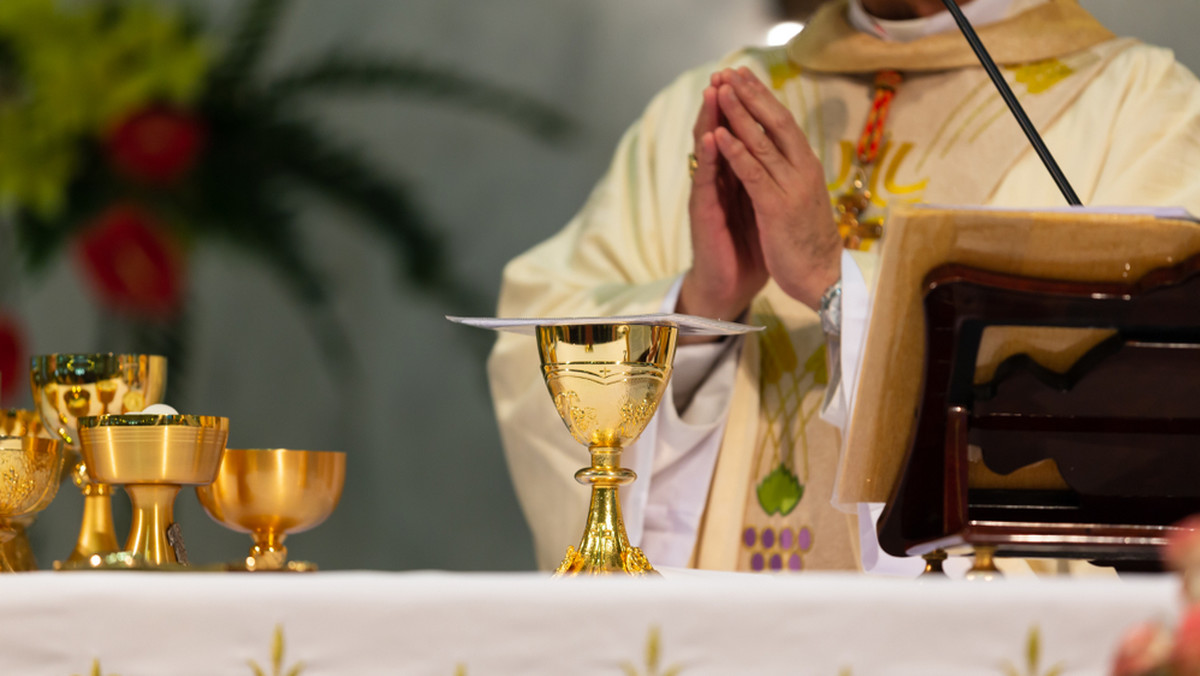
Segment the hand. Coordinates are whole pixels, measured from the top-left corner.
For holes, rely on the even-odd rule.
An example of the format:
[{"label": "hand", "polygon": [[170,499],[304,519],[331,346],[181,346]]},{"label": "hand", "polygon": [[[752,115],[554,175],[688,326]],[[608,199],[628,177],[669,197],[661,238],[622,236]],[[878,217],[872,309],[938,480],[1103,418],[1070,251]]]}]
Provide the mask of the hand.
[{"label": "hand", "polygon": [[718,88],[724,84],[723,73],[713,74],[710,86],[704,90],[702,103],[693,131],[696,164],[689,201],[689,211],[694,263],[684,277],[677,306],[679,312],[719,319],[734,320],[744,312],[768,279],[753,208],[745,189],[719,153],[715,133],[725,123],[718,104]]},{"label": "hand", "polygon": [[728,69],[714,76],[719,109],[727,123],[712,130],[717,148],[750,198],[765,268],[785,293],[816,310],[825,290],[840,278],[841,244],[826,187],[823,168],[792,115],[753,74],[747,67],[736,70]]}]

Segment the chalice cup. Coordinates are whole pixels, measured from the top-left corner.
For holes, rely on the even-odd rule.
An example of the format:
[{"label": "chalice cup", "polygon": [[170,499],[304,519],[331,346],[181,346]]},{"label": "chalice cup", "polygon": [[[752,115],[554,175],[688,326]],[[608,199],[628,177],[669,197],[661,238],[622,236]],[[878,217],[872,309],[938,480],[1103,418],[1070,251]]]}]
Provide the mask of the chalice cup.
[{"label": "chalice cup", "polygon": [[13,557],[15,553],[8,550],[8,545],[23,536],[23,521],[46,508],[56,495],[64,465],[63,443],[54,439],[26,435],[22,436],[0,436],[0,542],[4,547],[0,570],[11,572],[36,569],[36,564]]},{"label": "chalice cup", "polygon": [[[16,572],[37,570],[38,566],[28,538],[27,531],[37,517],[36,512],[6,520],[7,524],[15,534],[10,540],[0,542],[0,570],[7,572]],[[50,439],[50,435],[44,428],[40,415],[37,411],[30,409],[9,408],[0,410],[0,436],[17,437],[27,436]]]},{"label": "chalice cup", "polygon": [[174,501],[182,485],[205,485],[215,480],[228,437],[228,419],[223,417],[176,414],[170,415],[144,414],[114,414],[79,418],[79,436],[83,458],[90,474],[100,483],[123,486],[131,501],[133,516],[124,551],[148,567],[162,567],[166,564],[187,564],[180,533],[173,517]]},{"label": "chalice cup", "polygon": [[82,521],[76,545],[66,561],[68,566],[84,564],[93,556],[115,552],[118,548],[112,517],[111,495],[112,487],[96,480],[89,472],[80,455],[78,432],[78,418],[137,412],[162,401],[166,382],[167,362],[165,357],[149,355],[95,353],[91,354],[52,354],[33,357],[30,377],[34,402],[46,428],[68,446],[70,473],[85,498]]},{"label": "chalice cup", "polygon": [[635,472],[620,466],[622,449],[640,435],[656,411],[670,376],[677,337],[676,326],[645,324],[561,325],[537,326],[537,338],[544,379],[557,410],[573,437],[590,450],[591,465],[575,473],[576,481],[592,487],[589,513],[579,548],[569,547],[556,575],[604,574],[621,572],[637,576],[656,573],[640,549],[629,544],[618,500],[618,487],[635,481]]},{"label": "chalice cup", "polygon": [[345,479],[345,456],[344,452],[285,449],[227,449],[215,480],[209,485],[196,487],[196,494],[203,508],[215,521],[235,531],[250,533],[254,543],[245,560],[245,569],[249,571],[315,570],[315,565],[305,562],[287,561],[287,548],[283,543],[288,534],[303,532],[319,525],[330,515],[340,500]]}]

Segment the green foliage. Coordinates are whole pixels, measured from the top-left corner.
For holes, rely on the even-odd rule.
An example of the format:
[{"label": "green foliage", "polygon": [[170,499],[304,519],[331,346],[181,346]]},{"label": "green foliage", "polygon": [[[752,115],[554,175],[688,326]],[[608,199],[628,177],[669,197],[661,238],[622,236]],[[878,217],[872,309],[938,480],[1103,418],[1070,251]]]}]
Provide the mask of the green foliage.
[{"label": "green foliage", "polygon": [[[26,272],[35,273],[54,260],[101,211],[116,201],[131,201],[149,208],[187,249],[209,241],[225,243],[272,269],[293,298],[304,306],[320,347],[338,365],[349,355],[347,336],[329,308],[333,292],[303,241],[290,200],[305,193],[341,207],[391,248],[399,280],[439,299],[452,312],[480,312],[486,307],[485,295],[460,283],[447,266],[443,238],[403,183],[385,174],[359,153],[332,140],[335,135],[296,112],[299,103],[336,95],[415,97],[439,101],[492,116],[543,140],[562,140],[571,128],[563,114],[524,95],[411,59],[341,51],[328,53],[272,79],[262,76],[261,65],[290,6],[288,0],[243,0],[230,37],[225,43],[201,34],[204,21],[143,0],[117,0],[69,9],[50,0],[3,0],[0,4],[0,203],[15,203],[17,239]],[[157,103],[184,109],[203,123],[204,143],[196,162],[183,179],[167,185],[142,185],[114,171],[104,137],[115,121]],[[166,346],[175,371],[186,350],[181,312],[178,318],[137,328],[143,345]]]}]

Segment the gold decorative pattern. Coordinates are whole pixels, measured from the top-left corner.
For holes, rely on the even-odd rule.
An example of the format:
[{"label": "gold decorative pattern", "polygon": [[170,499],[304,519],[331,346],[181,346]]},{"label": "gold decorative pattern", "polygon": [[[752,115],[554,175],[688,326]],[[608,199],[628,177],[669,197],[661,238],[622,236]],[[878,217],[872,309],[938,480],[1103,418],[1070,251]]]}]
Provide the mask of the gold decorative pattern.
[{"label": "gold decorative pattern", "polygon": [[1065,665],[1061,662],[1056,663],[1048,668],[1044,672],[1040,671],[1040,663],[1043,656],[1039,626],[1035,625],[1030,627],[1025,646],[1025,661],[1024,670],[1020,670],[1010,661],[1006,661],[1002,669],[1004,676],[1060,676],[1065,669]]},{"label": "gold decorative pattern", "polygon": [[[572,390],[564,390],[554,397],[555,406],[561,418],[567,423],[568,427],[574,435],[575,430],[589,430],[595,427],[597,423],[596,411],[592,408],[583,406],[579,403],[580,399],[578,393]],[[589,442],[588,437],[582,434],[575,437],[579,441],[585,444]]]},{"label": "gold decorative pattern", "polygon": [[[285,639],[282,625],[276,625],[271,646],[271,669],[269,676],[296,676],[302,673],[305,667],[304,662],[297,662],[285,671],[284,667],[285,651]],[[267,676],[268,673],[253,660],[248,660],[249,665],[253,672],[254,676]]]},{"label": "gold decorative pattern", "polygon": [[652,566],[640,548],[636,547],[631,547],[621,552],[621,558],[623,566],[625,572],[632,575],[637,575],[652,571]]},{"label": "gold decorative pattern", "polygon": [[626,676],[677,676],[682,673],[683,667],[677,664],[666,668],[660,671],[661,653],[661,638],[659,629],[656,625],[649,628],[646,644],[644,659],[644,673],[630,662],[626,661],[621,666]]},{"label": "gold decorative pattern", "polygon": [[1051,58],[1045,60],[1009,67],[1013,71],[1016,82],[1024,84],[1030,94],[1039,94],[1048,90],[1074,73],[1072,68],[1056,58]]},{"label": "gold decorative pattern", "polygon": [[640,433],[647,425],[657,409],[658,402],[650,393],[645,393],[642,399],[634,400],[628,397],[623,400],[620,406],[620,435],[627,437],[633,437]]},{"label": "gold decorative pattern", "polygon": [[770,453],[772,467],[781,463],[791,466],[793,448],[800,451],[801,471],[797,473],[802,483],[808,480],[808,450],[805,432],[808,423],[819,411],[819,402],[813,403],[804,411],[805,395],[813,389],[825,385],[828,377],[824,366],[825,347],[822,343],[802,364],[785,326],[767,299],[758,300],[752,311],[756,322],[767,328],[759,334],[762,373],[760,395],[764,402],[768,424],[766,432],[758,441],[758,454]]},{"label": "gold decorative pattern", "polygon": [[[93,659],[90,672],[88,676],[105,676],[102,671],[101,664],[99,659]],[[117,674],[109,674],[106,676],[120,676]],[[72,676],[80,676],[76,674]]]}]

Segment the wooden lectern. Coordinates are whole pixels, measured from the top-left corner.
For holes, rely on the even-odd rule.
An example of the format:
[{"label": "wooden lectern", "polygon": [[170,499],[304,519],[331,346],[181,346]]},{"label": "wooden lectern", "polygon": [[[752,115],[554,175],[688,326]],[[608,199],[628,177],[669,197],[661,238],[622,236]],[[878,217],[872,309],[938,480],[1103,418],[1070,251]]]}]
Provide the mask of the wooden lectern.
[{"label": "wooden lectern", "polygon": [[1200,228],[1194,222],[1134,214],[927,209],[907,209],[894,213],[879,261],[877,288],[838,488],[842,502],[887,502],[878,526],[881,548],[894,555],[981,550],[1001,556],[1079,558],[1128,569],[1153,568],[1172,525],[1200,508]]}]

